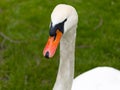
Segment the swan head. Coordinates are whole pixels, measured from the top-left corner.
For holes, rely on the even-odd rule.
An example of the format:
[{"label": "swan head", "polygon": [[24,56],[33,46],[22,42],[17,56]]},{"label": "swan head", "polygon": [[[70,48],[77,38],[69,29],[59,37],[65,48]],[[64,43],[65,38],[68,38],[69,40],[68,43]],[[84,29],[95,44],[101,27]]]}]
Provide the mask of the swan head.
[{"label": "swan head", "polygon": [[76,11],[75,8],[72,7],[72,6],[64,4],[60,4],[56,6],[53,11],[51,15],[50,29],[49,34],[49,38],[47,43],[43,51],[43,55],[47,58],[49,58],[53,57],[60,41],[61,37],[70,30],[74,27],[76,27],[78,22],[78,16]]}]

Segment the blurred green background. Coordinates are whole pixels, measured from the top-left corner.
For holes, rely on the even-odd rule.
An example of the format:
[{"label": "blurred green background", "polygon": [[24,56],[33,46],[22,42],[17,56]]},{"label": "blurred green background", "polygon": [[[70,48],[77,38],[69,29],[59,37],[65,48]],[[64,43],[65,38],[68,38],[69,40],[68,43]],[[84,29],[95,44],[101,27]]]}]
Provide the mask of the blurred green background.
[{"label": "blurred green background", "polygon": [[64,3],[69,4],[75,7],[78,13],[79,17],[79,22],[77,31],[76,50],[75,72],[75,76],[76,76],[88,70],[98,66],[111,66],[115,68],[120,69],[120,10],[119,12],[120,6],[120,1],[118,0],[60,0],[7,0],[0,0],[0,90],[52,90],[55,80],[59,63],[59,48],[56,54],[53,59],[47,59],[43,57],[42,53],[43,49],[48,37],[49,33],[50,14],[55,6],[60,3]]}]

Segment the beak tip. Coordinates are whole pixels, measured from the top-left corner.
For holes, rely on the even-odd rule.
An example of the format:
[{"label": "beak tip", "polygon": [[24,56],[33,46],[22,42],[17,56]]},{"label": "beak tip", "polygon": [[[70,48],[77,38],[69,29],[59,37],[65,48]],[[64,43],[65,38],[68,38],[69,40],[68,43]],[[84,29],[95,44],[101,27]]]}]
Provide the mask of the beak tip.
[{"label": "beak tip", "polygon": [[49,52],[47,51],[45,55],[45,57],[49,59]]}]

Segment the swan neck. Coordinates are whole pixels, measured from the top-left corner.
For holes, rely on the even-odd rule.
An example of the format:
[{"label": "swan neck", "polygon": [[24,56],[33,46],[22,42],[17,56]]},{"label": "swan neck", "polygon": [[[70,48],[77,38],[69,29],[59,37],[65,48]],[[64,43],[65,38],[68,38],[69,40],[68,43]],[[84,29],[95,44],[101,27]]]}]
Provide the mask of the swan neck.
[{"label": "swan neck", "polygon": [[60,44],[60,61],[59,68],[57,76],[56,82],[54,86],[53,90],[71,90],[73,80],[74,74],[74,64],[75,54],[74,56],[75,52],[75,44],[76,32],[76,28],[75,28],[73,29],[72,29],[65,33],[62,38]]}]

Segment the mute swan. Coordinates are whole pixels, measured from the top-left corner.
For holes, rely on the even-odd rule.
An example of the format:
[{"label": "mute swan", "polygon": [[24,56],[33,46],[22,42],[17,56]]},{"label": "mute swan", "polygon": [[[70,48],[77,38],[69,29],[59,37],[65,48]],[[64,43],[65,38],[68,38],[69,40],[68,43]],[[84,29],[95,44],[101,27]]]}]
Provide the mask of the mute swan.
[{"label": "mute swan", "polygon": [[78,16],[76,11],[72,6],[63,4],[60,4],[56,6],[51,15],[51,19],[50,30],[49,34],[50,34],[48,41],[43,51],[43,55],[47,58],[50,58],[54,56],[56,49],[60,41],[60,61],[59,68],[56,81],[54,86],[53,89],[54,90],[120,90],[120,71],[117,70],[111,67],[98,67],[89,71],[86,72],[78,76],[77,78],[73,79],[74,75],[74,62],[75,56],[74,58],[75,49],[75,45],[76,31],[78,20]]}]

